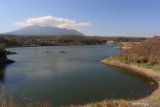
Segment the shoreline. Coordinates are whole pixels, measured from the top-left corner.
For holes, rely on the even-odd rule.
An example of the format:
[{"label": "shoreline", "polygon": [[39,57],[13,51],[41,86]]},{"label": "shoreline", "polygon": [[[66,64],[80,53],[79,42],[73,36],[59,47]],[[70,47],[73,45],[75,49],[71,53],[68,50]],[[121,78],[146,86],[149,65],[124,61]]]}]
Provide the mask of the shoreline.
[{"label": "shoreline", "polygon": [[148,104],[152,103],[151,104],[160,102],[160,73],[153,71],[153,70],[138,66],[139,65],[131,64],[125,64],[118,61],[111,60],[105,59],[101,61],[104,64],[109,65],[115,67],[124,68],[130,70],[132,71],[130,72],[136,73],[138,75],[144,76],[152,80],[153,80],[153,81],[157,87],[150,95],[140,99],[133,101],[133,105],[135,104],[140,105],[142,104],[143,106],[143,103]]}]

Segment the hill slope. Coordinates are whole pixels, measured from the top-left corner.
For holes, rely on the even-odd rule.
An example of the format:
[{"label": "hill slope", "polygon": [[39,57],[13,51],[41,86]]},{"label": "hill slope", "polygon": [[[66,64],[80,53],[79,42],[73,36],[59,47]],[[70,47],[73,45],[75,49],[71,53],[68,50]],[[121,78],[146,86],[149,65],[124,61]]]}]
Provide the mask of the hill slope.
[{"label": "hill slope", "polygon": [[67,29],[52,27],[47,26],[43,27],[42,26],[34,25],[35,26],[30,26],[22,28],[18,30],[6,33],[7,34],[16,35],[27,36],[31,36],[35,35],[36,36],[51,35],[83,35],[83,34],[75,30],[71,29]]},{"label": "hill slope", "polygon": [[121,56],[127,58],[124,60],[128,60],[129,62],[132,61],[130,62],[146,63],[156,64],[160,63],[160,59],[159,55],[160,51],[160,37],[156,37],[158,38],[152,38],[145,41],[142,44],[136,45],[132,48],[122,53]]}]

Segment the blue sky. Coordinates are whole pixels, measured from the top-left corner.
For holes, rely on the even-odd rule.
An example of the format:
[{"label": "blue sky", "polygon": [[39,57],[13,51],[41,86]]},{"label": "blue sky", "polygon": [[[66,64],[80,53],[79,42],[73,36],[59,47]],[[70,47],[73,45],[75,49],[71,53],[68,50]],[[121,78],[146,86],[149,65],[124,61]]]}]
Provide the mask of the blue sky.
[{"label": "blue sky", "polygon": [[26,24],[28,19],[32,19],[41,18],[48,16],[55,18],[51,22],[55,23],[55,21],[61,18],[73,21],[75,21],[74,26],[67,22],[65,22],[65,26],[61,24],[65,21],[60,22],[61,25],[55,25],[57,26],[64,27],[71,26],[68,28],[73,28],[76,26],[78,30],[87,35],[114,35],[135,36],[133,35],[140,36],[145,36],[157,34],[160,34],[160,0],[0,0],[0,32],[6,32],[14,30],[19,28],[20,26],[16,27],[15,23],[20,22]]}]

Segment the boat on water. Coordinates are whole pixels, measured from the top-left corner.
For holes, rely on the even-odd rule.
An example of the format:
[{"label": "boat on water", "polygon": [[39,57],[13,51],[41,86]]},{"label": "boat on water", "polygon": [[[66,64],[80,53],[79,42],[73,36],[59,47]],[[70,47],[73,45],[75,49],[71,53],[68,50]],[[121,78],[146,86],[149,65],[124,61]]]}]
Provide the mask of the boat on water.
[{"label": "boat on water", "polygon": [[65,51],[61,50],[60,53],[68,53]]}]

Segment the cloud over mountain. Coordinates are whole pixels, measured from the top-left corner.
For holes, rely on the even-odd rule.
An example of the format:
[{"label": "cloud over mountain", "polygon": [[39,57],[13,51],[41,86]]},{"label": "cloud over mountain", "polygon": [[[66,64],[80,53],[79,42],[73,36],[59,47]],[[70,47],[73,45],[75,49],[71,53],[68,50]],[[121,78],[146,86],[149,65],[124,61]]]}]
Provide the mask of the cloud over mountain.
[{"label": "cloud over mountain", "polygon": [[62,28],[72,29],[79,30],[84,27],[91,26],[91,23],[87,22],[80,22],[73,20],[62,18],[60,18],[52,16],[42,16],[44,17],[30,18],[26,19],[28,20],[20,21],[19,21],[14,24],[18,27],[25,27],[34,25],[47,26]]}]

